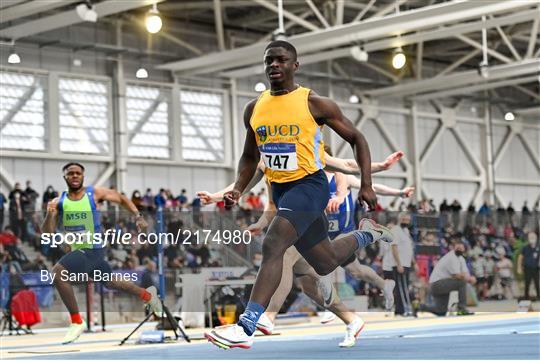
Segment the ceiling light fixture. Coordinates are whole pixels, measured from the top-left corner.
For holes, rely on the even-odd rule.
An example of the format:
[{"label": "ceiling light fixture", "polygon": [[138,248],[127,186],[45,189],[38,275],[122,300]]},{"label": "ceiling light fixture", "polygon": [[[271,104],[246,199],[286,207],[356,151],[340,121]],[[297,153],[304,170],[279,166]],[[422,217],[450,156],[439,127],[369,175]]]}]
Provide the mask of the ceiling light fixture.
[{"label": "ceiling light fixture", "polygon": [[98,17],[98,15],[96,11],[95,10],[95,6],[89,1],[85,1],[85,2],[80,4],[76,6],[76,12],[79,17],[84,21],[91,22],[96,22]]},{"label": "ceiling light fixture", "polygon": [[393,68],[398,70],[403,68],[405,65],[407,61],[407,59],[401,47],[398,47],[394,52],[392,59],[392,64]]},{"label": "ceiling light fixture", "polygon": [[152,8],[148,11],[145,22],[147,31],[152,34],[158,33],[161,30],[162,26],[162,20],[159,14],[156,3],[154,3]]}]

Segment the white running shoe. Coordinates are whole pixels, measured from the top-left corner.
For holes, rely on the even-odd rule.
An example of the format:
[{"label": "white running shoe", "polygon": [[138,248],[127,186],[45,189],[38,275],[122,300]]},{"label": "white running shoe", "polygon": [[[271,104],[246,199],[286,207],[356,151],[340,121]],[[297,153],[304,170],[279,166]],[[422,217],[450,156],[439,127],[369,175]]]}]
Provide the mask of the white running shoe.
[{"label": "white running shoe", "polygon": [[274,325],[272,322],[264,312],[260,317],[256,325],[257,329],[263,333],[265,335],[270,335],[273,333]]},{"label": "white running shoe", "polygon": [[235,348],[240,348],[249,349],[253,343],[253,336],[247,335],[242,327],[236,324],[228,325],[217,327],[203,335],[207,338],[210,342],[219,347],[224,349]]},{"label": "white running shoe", "polygon": [[395,281],[393,280],[385,280],[384,283],[383,293],[385,300],[385,310],[389,312],[392,308],[394,304],[394,296],[393,291],[395,287]]},{"label": "white running shoe", "polygon": [[344,339],[340,344],[339,342],[339,347],[351,347],[355,345],[356,340],[361,332],[365,325],[365,322],[359,317],[357,317],[354,321],[347,325],[346,334]]},{"label": "white running shoe", "polygon": [[150,311],[154,313],[157,317],[162,317],[163,311],[161,302],[158,295],[157,290],[155,286],[151,286],[146,289],[151,295],[151,298],[146,304]]},{"label": "white running shoe", "polygon": [[62,342],[62,344],[67,344],[72,343],[77,340],[87,327],[85,320],[80,324],[74,323],[73,323],[69,326],[68,330]]},{"label": "white running shoe", "polygon": [[321,323],[324,324],[330,323],[336,319],[336,315],[333,313],[329,311],[325,311],[323,315],[320,320]]},{"label": "white running shoe", "polygon": [[390,244],[393,240],[392,233],[388,228],[378,224],[372,220],[367,218],[364,218],[360,221],[359,228],[360,231],[367,232],[371,234],[373,238],[373,242],[381,240]]}]

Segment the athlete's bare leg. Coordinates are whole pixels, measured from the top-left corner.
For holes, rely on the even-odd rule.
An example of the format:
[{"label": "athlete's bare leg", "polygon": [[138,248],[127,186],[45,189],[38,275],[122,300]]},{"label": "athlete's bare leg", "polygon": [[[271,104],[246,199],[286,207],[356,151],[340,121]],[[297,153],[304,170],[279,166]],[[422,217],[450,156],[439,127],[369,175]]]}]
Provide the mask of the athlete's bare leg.
[{"label": "athlete's bare leg", "polygon": [[[324,302],[323,297],[317,285],[318,278],[315,278],[311,275],[307,275],[299,278],[302,290],[305,294],[318,304],[322,306]],[[352,322],[357,318],[356,314],[347,308],[338,297],[335,300],[327,309],[334,313],[338,317],[347,325]],[[334,292],[338,293],[334,288]]]},{"label": "athlete's bare leg", "polygon": [[295,264],[301,256],[293,245],[286,250],[283,260],[283,264],[282,277],[279,285],[271,299],[265,312],[266,315],[273,321],[281,308],[292,287],[293,281],[293,268]]},{"label": "athlete's bare leg", "polygon": [[284,255],[288,248],[292,246],[298,238],[297,232],[291,223],[286,219],[277,215],[270,225],[263,242],[263,260],[251,293],[250,302],[254,302],[266,308],[279,285],[282,277],[283,261]]},{"label": "athlete's bare leg", "polygon": [[54,275],[54,285],[58,291],[63,302],[70,314],[78,314],[79,310],[76,298],[71,283],[67,280],[62,280],[62,274],[67,274],[67,269],[58,263],[53,267],[52,271]]},{"label": "athlete's bare leg", "polygon": [[352,276],[356,278],[364,281],[373,285],[382,290],[385,286],[384,279],[379,276],[371,267],[363,265],[357,260],[347,265],[345,269],[350,272]]}]

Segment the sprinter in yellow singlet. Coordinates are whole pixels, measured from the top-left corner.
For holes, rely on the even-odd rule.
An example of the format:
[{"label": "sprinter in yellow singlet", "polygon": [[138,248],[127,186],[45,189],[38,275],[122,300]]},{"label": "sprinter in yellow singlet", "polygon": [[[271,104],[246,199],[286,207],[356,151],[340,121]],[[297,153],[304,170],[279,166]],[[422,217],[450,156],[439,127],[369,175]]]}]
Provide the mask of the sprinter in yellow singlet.
[{"label": "sprinter in yellow singlet", "polygon": [[262,93],[260,97],[247,104],[244,113],[244,122],[247,129],[243,153],[239,162],[237,179],[233,189],[223,196],[227,205],[235,204],[256,171],[260,157],[266,165],[265,174],[272,187],[272,195],[278,210],[263,241],[263,260],[246,309],[237,324],[217,328],[205,334],[208,340],[223,348],[250,348],[258,319],[268,305],[281,280],[284,253],[293,244],[320,276],[328,274],[353,255],[356,250],[377,240],[392,241],[389,229],[364,219],[360,224],[360,229],[330,243],[328,235],[328,222],[325,215],[330,193],[327,178],[323,170],[325,165],[322,126],[327,125],[351,145],[361,173],[361,187],[358,198],[372,209],[376,206],[377,200],[372,188],[370,151],[365,138],[342,113],[335,102],[295,83],[294,76],[299,67],[296,50],[293,45],[285,41],[273,41],[265,48],[264,59],[265,72],[271,89]]}]

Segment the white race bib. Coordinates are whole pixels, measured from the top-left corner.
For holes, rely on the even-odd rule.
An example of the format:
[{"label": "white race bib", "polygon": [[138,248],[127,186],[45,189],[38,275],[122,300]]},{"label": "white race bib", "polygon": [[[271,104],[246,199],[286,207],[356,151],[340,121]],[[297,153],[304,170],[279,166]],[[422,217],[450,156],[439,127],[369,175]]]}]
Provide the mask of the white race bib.
[{"label": "white race bib", "polygon": [[260,152],[266,167],[276,171],[293,171],[298,169],[298,166],[296,150],[296,144],[292,143],[267,143],[269,144],[264,144],[259,147]]},{"label": "white race bib", "polygon": [[329,232],[338,232],[339,230],[339,221],[337,220],[329,220]]}]

